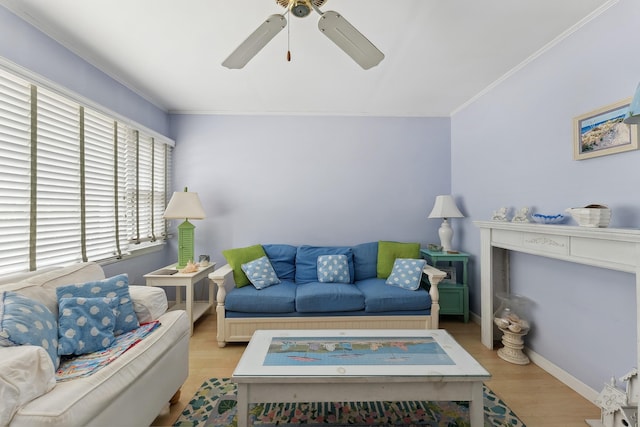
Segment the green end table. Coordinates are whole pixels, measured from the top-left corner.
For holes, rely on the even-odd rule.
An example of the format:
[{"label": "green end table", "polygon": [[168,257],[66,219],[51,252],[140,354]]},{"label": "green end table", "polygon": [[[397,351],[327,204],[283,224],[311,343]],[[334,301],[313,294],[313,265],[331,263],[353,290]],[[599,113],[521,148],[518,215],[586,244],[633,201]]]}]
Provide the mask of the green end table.
[{"label": "green end table", "polygon": [[[442,270],[446,270],[455,272],[456,268],[453,263],[458,262],[462,263],[462,278],[461,282],[456,276],[456,281],[448,281],[445,278],[438,286],[440,298],[439,302],[440,306],[440,314],[451,315],[463,315],[465,324],[469,319],[469,300],[468,277],[468,266],[469,254],[460,252],[454,254],[443,251],[433,251],[426,249],[421,249],[420,251],[423,258],[432,266]],[[439,263],[449,263],[445,266],[441,265],[436,265]]]}]

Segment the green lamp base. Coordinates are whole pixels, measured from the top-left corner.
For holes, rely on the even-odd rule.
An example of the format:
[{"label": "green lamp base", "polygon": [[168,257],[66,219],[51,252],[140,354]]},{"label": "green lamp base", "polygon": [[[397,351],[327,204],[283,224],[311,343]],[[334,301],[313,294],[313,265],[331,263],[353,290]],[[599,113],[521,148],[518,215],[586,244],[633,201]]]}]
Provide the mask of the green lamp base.
[{"label": "green lamp base", "polygon": [[195,226],[186,220],[177,227],[178,231],[178,262],[177,269],[181,269],[185,267],[189,261],[194,261],[194,234]]}]

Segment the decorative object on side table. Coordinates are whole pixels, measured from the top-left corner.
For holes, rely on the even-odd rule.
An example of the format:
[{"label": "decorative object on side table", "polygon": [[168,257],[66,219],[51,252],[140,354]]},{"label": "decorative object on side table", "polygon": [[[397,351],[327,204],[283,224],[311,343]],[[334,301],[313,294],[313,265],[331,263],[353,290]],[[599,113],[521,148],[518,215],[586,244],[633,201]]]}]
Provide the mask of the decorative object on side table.
[{"label": "decorative object on side table", "polygon": [[548,215],[536,213],[531,216],[534,222],[542,224],[558,224],[563,222],[566,216],[563,214]]},{"label": "decorative object on side table", "polygon": [[494,322],[503,333],[502,343],[504,347],[498,350],[498,356],[504,360],[515,364],[524,365],[530,362],[529,358],[522,352],[524,345],[523,337],[530,331],[530,325],[526,313],[531,301],[525,297],[514,294],[499,293],[495,295],[501,300],[501,304],[494,315]]},{"label": "decorative object on side table", "polygon": [[505,207],[501,207],[496,211],[494,211],[492,216],[492,220],[497,221],[508,221],[508,212],[509,208]]},{"label": "decorative object on side table", "polygon": [[202,267],[207,267],[210,261],[210,256],[208,255],[200,255],[199,258],[199,265]]},{"label": "decorative object on side table", "polygon": [[511,221],[513,222],[526,223],[530,222],[528,217],[529,215],[530,208],[528,207],[524,207],[519,210],[518,210],[514,216]]},{"label": "decorative object on side table", "polygon": [[430,243],[428,246],[429,251],[438,252],[442,252],[443,248],[441,245]]},{"label": "decorative object on side table", "polygon": [[189,261],[194,261],[194,247],[195,239],[194,234],[195,226],[189,222],[189,219],[204,219],[206,216],[203,208],[197,193],[188,191],[186,186],[183,192],[174,192],[172,197],[167,206],[164,215],[164,219],[184,219],[185,221],[178,226],[178,262],[177,269],[184,269]]},{"label": "decorative object on side table", "polygon": [[464,217],[457,207],[453,198],[451,195],[438,195],[433,208],[428,218],[442,218],[443,220],[438,232],[441,242],[442,250],[447,251],[452,249],[453,230],[448,222],[447,218]]},{"label": "decorative object on side table", "polygon": [[579,225],[585,227],[599,227],[606,228],[609,224],[611,216],[611,211],[607,206],[596,204],[591,204],[581,208],[572,208],[566,209],[566,212],[570,213]]}]

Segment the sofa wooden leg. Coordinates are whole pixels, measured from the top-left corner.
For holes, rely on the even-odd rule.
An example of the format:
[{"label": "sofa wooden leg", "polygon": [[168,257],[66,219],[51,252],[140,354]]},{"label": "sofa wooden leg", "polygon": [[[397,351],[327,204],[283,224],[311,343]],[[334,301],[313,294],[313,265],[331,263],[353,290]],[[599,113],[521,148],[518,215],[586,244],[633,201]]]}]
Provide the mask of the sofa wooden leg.
[{"label": "sofa wooden leg", "polygon": [[181,394],[181,389],[178,389],[175,393],[171,398],[169,402],[172,406],[173,405],[179,402]]}]

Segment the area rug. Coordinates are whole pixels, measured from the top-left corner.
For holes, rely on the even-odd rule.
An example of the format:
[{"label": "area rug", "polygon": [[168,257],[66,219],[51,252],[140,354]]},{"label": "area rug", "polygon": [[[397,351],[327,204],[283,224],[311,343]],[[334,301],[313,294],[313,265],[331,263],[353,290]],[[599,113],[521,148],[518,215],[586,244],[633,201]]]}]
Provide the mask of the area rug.
[{"label": "area rug", "polygon": [[[250,413],[251,426],[280,426],[284,427],[299,426],[398,426],[465,427],[469,426],[469,409],[468,402],[342,402],[320,403],[272,403],[251,405]],[[173,426],[210,427],[237,427],[236,406],[236,385],[229,378],[213,379],[204,382]],[[513,412],[488,387],[484,386],[484,405],[485,427],[526,427]]]}]

